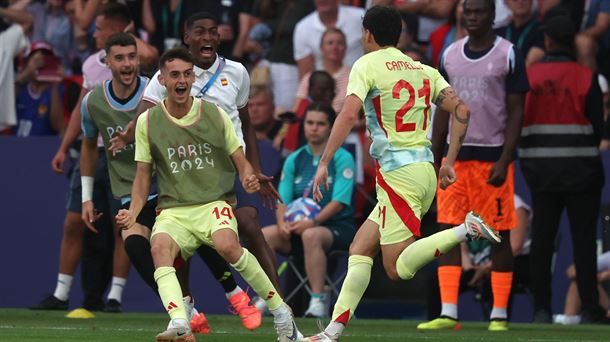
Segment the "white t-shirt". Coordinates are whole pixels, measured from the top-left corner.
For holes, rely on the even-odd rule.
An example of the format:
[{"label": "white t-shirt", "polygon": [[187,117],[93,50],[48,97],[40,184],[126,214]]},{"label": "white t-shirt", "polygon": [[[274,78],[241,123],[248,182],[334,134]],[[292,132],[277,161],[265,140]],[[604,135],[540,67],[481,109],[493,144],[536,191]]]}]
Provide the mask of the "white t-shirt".
[{"label": "white t-shirt", "polygon": [[[241,143],[245,146],[238,110],[247,106],[249,97],[250,79],[247,71],[243,65],[237,62],[225,59],[225,65],[212,85],[202,97],[200,93],[202,89],[217,70],[220,64],[220,58],[218,54],[216,59],[212,66],[206,70],[194,66],[194,70],[196,78],[191,90],[191,95],[197,98],[202,98],[209,102],[215,103],[227,113],[231,119]],[[159,83],[158,77],[161,72],[157,71],[150,81],[144,92],[144,100],[157,104],[168,95],[166,88]]]},{"label": "white t-shirt", "polygon": [[13,24],[4,31],[0,33],[0,83],[0,100],[4,107],[0,114],[0,130],[4,130],[17,124],[16,116],[15,89],[14,58],[24,49],[30,44],[25,34],[21,25]]},{"label": "white t-shirt", "polygon": [[112,79],[112,73],[105,63],[106,52],[103,48],[97,52],[91,55],[86,59],[82,66],[83,80],[83,88],[88,91],[103,83],[104,81]]},{"label": "white t-shirt", "polygon": [[[315,70],[323,70],[323,62],[320,48],[320,44],[322,35],[327,29],[320,19],[317,10],[302,19],[298,22],[295,28],[293,37],[294,57],[297,61],[310,55],[313,56]],[[363,49],[361,40],[362,34],[362,19],[365,13],[363,9],[350,6],[339,6],[336,27],[345,33],[347,47],[345,56],[342,65],[351,67],[356,60],[363,55]]]}]

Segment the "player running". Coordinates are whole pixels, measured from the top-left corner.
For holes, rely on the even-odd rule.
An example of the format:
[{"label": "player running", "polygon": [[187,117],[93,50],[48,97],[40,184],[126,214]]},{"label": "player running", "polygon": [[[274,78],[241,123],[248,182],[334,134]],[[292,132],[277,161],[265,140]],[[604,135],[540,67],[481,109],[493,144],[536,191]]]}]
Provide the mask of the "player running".
[{"label": "player running", "polygon": [[496,243],[501,241],[496,232],[472,212],[466,215],[464,223],[453,228],[416,241],[420,234],[420,220],[432,203],[436,189],[437,181],[433,164],[434,160],[427,135],[430,128],[430,107],[432,102],[452,114],[451,139],[448,154],[439,170],[440,186],[444,189],[457,180],[453,165],[467,130],[470,114],[469,110],[437,70],[414,61],[396,48],[401,31],[401,15],[392,7],[376,6],[367,11],[363,20],[363,44],[366,54],[355,63],[350,74],[345,104],[334,126],[325,151],[320,160],[314,183],[314,199],[321,200],[320,184],[328,187],[328,164],[356,122],[360,109],[364,106],[367,127],[373,140],[370,153],[377,162],[377,205],[357,233],[350,247],[348,271],[332,315],[332,321],[323,332],[305,340],[314,341],[337,341],[348,323],[369,283],[373,258],[381,249],[384,267],[389,277],[394,280],[412,278],[421,267],[469,238],[484,238]]}]

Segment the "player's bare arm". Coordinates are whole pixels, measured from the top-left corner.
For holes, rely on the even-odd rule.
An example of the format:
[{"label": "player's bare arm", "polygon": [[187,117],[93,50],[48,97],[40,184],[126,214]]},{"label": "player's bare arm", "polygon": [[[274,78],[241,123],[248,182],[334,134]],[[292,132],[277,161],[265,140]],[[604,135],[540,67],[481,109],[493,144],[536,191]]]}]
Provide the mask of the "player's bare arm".
[{"label": "player's bare arm", "polygon": [[87,228],[96,233],[99,233],[93,224],[102,214],[96,212],[94,204],[92,200],[93,192],[94,176],[99,155],[97,147],[97,140],[94,138],[84,138],[82,142],[81,149],[80,161],[82,193],[82,218]]},{"label": "player's bare arm", "polygon": [[241,123],[242,123],[242,130],[246,146],[246,157],[252,166],[260,184],[260,193],[263,201],[263,205],[273,210],[277,201],[283,202],[273,184],[273,177],[270,177],[263,174],[261,170],[260,155],[258,149],[258,145],[255,132],[250,122],[250,118],[247,105],[238,110]]},{"label": "player's bare arm", "polygon": [[314,200],[319,201],[323,198],[322,194],[319,188],[320,185],[324,185],[325,189],[329,190],[328,179],[328,172],[327,168],[329,163],[338,149],[343,143],[351,131],[353,127],[358,121],[359,114],[362,107],[362,101],[356,96],[352,94],[346,97],[345,102],[341,111],[337,117],[331,131],[330,136],[324,151],[320,159],[313,184],[313,194]]},{"label": "player's bare arm", "polygon": [[447,87],[441,91],[436,100],[435,103],[440,109],[451,114],[452,121],[450,126],[451,132],[451,138],[448,152],[442,165],[439,170],[440,186],[442,190],[454,183],[457,179],[453,166],[465,137],[470,117],[470,110],[460,98],[452,87]]},{"label": "player's bare arm", "polygon": [[259,181],[251,164],[246,158],[242,148],[241,147],[231,154],[231,158],[238,172],[240,180],[243,186],[247,193],[254,193],[260,190],[261,186]]},{"label": "player's bare arm", "polygon": [[121,209],[118,213],[116,217],[117,224],[124,230],[129,229],[134,225],[139,214],[147,200],[150,189],[152,170],[152,164],[141,162],[137,162],[137,167],[136,174],[132,188],[131,195],[131,201],[129,210]]},{"label": "player's bare arm", "polygon": [[133,120],[125,127],[124,131],[120,132],[116,132],[114,136],[110,140],[111,146],[107,149],[115,155],[117,151],[134,142],[135,140],[135,128],[138,117],[147,110],[155,106],[154,103],[146,100],[142,100],[139,105],[138,110],[139,114],[135,116]]},{"label": "player's bare arm", "polygon": [[502,185],[506,179],[508,168],[516,152],[516,149],[520,138],[523,115],[525,94],[508,94],[506,98],[507,111],[508,115],[504,135],[504,145],[502,153],[498,161],[493,165],[487,182],[492,185],[498,187]]},{"label": "player's bare arm", "polygon": [[80,93],[79,98],[71,114],[71,116],[60,146],[56,154],[52,160],[51,164],[53,171],[60,175],[64,170],[65,156],[69,147],[75,142],[81,132],[81,115],[80,110],[82,101],[87,92],[87,90],[83,88]]}]

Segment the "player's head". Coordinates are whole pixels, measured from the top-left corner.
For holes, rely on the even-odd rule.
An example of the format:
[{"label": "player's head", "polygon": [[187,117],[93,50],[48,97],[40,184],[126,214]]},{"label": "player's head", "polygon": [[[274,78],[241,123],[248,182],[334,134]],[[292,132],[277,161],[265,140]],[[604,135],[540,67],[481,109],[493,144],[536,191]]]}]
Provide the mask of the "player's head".
[{"label": "player's head", "polygon": [[103,6],[96,18],[95,23],[95,31],[93,35],[96,42],[96,48],[100,49],[104,48],[106,41],[110,35],[120,32],[123,32],[125,29],[132,21],[129,9],[126,5],[115,2],[110,2]]},{"label": "player's head", "polygon": [[574,24],[569,16],[565,15],[555,15],[545,20],[542,26],[544,34],[544,43],[546,51],[561,51],[573,54],[574,52],[574,44],[576,32]]},{"label": "player's head", "polygon": [[395,47],[398,43],[402,30],[402,23],[400,14],[395,8],[387,6],[373,6],[365,13],[363,21],[363,34],[362,38],[363,42],[363,46],[366,53],[376,50],[380,47],[389,46]]},{"label": "player's head", "polygon": [[346,38],[344,32],[337,28],[328,28],[323,34],[321,38],[320,45],[320,50],[324,59],[334,62],[342,62],[345,56],[346,48]]},{"label": "player's head", "polygon": [[321,145],[326,143],[330,135],[331,129],[336,116],[335,112],[331,106],[327,104],[318,102],[314,102],[307,108],[306,113],[303,119],[304,123],[304,134],[306,139],[309,144],[317,145]]},{"label": "player's head", "polygon": [[310,77],[308,91],[308,96],[315,102],[319,102],[324,103],[330,105],[336,93],[335,86],[335,81],[331,75],[324,71],[314,71]]},{"label": "player's head", "polygon": [[218,21],[216,17],[207,12],[198,12],[189,17],[186,22],[185,26],[184,41],[193,55],[196,59],[196,64],[208,67],[215,61],[217,49],[220,43],[220,35],[218,31]]},{"label": "player's head", "polygon": [[465,0],[463,7],[463,23],[470,36],[481,36],[486,34],[493,29],[493,25],[495,18],[495,0]]},{"label": "player's head", "polygon": [[112,73],[113,81],[119,82],[122,85],[127,87],[131,85],[135,82],[138,73],[139,61],[137,53],[137,47],[135,39],[131,34],[121,32],[111,35],[106,41],[105,47],[106,55],[106,64]]},{"label": "player's head", "polygon": [[165,86],[167,90],[168,98],[175,103],[182,104],[188,102],[192,85],[195,80],[195,74],[193,68],[194,62],[194,58],[190,52],[183,48],[168,49],[160,56],[159,65],[160,73],[158,79],[161,85]]}]

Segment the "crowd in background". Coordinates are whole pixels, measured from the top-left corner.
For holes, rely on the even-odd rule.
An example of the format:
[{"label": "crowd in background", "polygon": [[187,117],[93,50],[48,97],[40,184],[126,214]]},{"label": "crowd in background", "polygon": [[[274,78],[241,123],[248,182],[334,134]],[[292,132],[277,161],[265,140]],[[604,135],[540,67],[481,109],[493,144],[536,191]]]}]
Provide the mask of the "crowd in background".
[{"label": "crowd in background", "polygon": [[[156,70],[158,57],[166,50],[183,44],[184,22],[191,13],[206,11],[218,18],[221,43],[218,50],[219,55],[242,63],[250,71],[251,85],[249,103],[250,120],[259,140],[270,142],[278,153],[284,157],[306,145],[319,149],[319,138],[325,143],[335,116],[343,106],[351,65],[363,55],[361,22],[365,9],[373,4],[393,5],[403,14],[403,30],[398,48],[413,59],[438,68],[446,47],[467,35],[462,20],[462,0],[151,0],[121,0],[129,9],[132,21],[124,30],[137,36],[142,74],[152,76]],[[83,88],[90,89],[82,75],[85,60],[103,47],[96,43],[106,32],[104,20],[95,20],[98,9],[109,0],[3,0],[0,10],[0,81],[3,109],[0,113],[0,133],[22,137],[63,134]],[[544,22],[554,16],[569,16],[578,32],[574,41],[574,53],[578,61],[598,74],[598,81],[603,99],[604,119],[608,121],[610,61],[610,0],[496,0],[495,26],[497,34],[511,41],[519,49],[527,68],[545,57]],[[365,218],[370,193],[374,190],[375,164],[367,153],[369,141],[362,121],[347,138],[348,149],[355,161],[354,181],[349,185],[358,189],[355,201],[349,204],[352,192],[342,195],[350,214],[354,209],[356,219]],[[291,248],[280,241],[290,241],[289,236],[275,236],[271,248],[288,253]],[[322,123],[322,133],[314,131],[306,118],[316,117]],[[318,236],[312,236],[315,245],[327,251],[333,247]],[[610,137],[607,129],[600,149],[610,149]],[[282,197],[293,199],[292,190],[280,190]],[[313,287],[320,293],[323,281],[317,278]],[[322,104],[318,110],[310,109],[311,103]],[[344,250],[350,241],[342,241]]]}]

